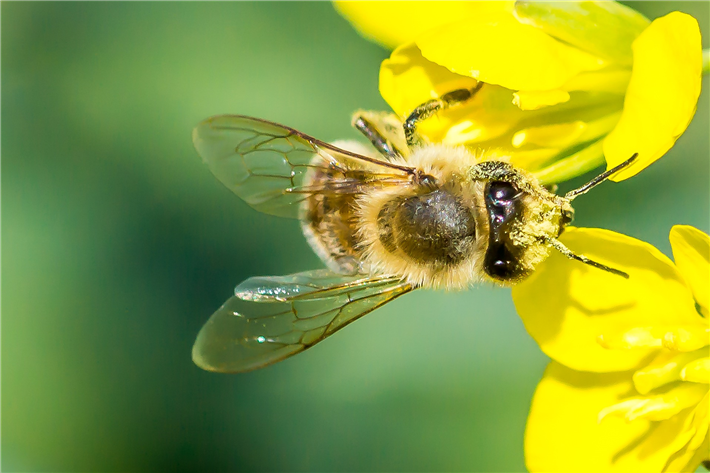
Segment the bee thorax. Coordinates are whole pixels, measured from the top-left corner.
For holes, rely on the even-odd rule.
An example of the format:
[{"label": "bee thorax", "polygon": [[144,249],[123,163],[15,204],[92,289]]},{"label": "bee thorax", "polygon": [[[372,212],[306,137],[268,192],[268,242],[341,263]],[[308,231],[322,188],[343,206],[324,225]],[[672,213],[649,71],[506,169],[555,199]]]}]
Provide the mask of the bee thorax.
[{"label": "bee thorax", "polygon": [[379,240],[386,249],[392,253],[399,251],[417,263],[437,266],[457,265],[466,259],[475,245],[475,221],[470,209],[456,196],[444,190],[438,189],[425,194],[395,199],[385,204],[379,213],[377,223]]},{"label": "bee thorax", "polygon": [[436,188],[425,187],[384,190],[359,201],[358,215],[361,223],[359,234],[365,262],[375,272],[400,276],[415,286],[451,289],[462,289],[481,280],[482,251],[485,244],[481,237],[478,206],[472,191],[446,179],[436,176],[440,186]]}]

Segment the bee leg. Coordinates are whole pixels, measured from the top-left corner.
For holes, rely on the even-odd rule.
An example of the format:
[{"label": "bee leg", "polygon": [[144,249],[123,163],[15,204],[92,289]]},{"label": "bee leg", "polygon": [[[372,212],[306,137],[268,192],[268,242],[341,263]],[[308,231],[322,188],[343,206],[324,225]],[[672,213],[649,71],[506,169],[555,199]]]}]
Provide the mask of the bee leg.
[{"label": "bee leg", "polygon": [[391,159],[402,157],[402,153],[379,131],[375,125],[360,114],[356,114],[353,118],[352,125],[368,139],[380,154]]},{"label": "bee leg", "polygon": [[470,89],[458,89],[447,93],[436,99],[430,100],[420,105],[413,110],[404,122],[404,132],[407,143],[410,148],[417,145],[421,140],[416,131],[418,123],[430,117],[437,112],[465,102],[472,98],[483,86],[483,82],[479,81],[476,86]]},{"label": "bee leg", "polygon": [[558,240],[554,238],[545,239],[550,245],[569,259],[575,260],[594,267],[628,279],[629,275],[622,271],[615,269],[594,261],[582,255],[578,255],[574,253]]}]

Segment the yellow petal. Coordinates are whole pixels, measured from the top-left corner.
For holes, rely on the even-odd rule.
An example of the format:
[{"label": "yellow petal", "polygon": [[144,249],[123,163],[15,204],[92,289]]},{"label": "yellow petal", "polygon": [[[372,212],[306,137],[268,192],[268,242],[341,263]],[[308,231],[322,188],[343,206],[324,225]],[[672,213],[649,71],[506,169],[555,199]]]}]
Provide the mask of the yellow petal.
[{"label": "yellow petal", "polygon": [[[707,446],[707,439],[708,431],[710,428],[710,418],[707,416],[710,409],[710,390],[700,402],[699,402],[691,419],[692,425],[696,432],[689,445],[691,449],[699,448],[704,440]],[[706,457],[703,459],[710,460],[710,450],[706,448],[705,452]]]},{"label": "yellow petal", "polygon": [[675,263],[686,282],[691,289],[696,300],[703,310],[704,314],[707,318],[710,305],[710,236],[693,227],[678,224],[671,229],[670,238]]},{"label": "yellow petal", "polygon": [[689,363],[684,367],[680,373],[680,377],[685,381],[699,383],[710,384],[710,358],[703,358],[696,360]]},{"label": "yellow petal", "polygon": [[449,23],[453,19],[457,19],[486,14],[491,11],[512,11],[512,2],[470,2],[448,1],[338,1],[333,3],[340,14],[353,24],[360,34],[391,49],[413,40],[419,35],[428,29]]},{"label": "yellow petal", "polygon": [[707,351],[703,350],[699,350],[694,352],[679,353],[668,350],[661,350],[651,363],[636,371],[633,376],[633,381],[637,391],[641,394],[646,394],[655,389],[666,384],[684,379],[682,373],[685,366],[707,355]]},{"label": "yellow petal", "polygon": [[[425,102],[457,89],[474,87],[478,82],[474,79],[456,74],[423,58],[416,45],[408,44],[400,47],[392,53],[389,59],[383,61],[380,70],[380,93],[394,111],[402,118],[406,118],[413,109]],[[497,86],[485,84],[472,100],[465,105],[439,113],[419,125],[419,132],[432,142],[444,142],[448,144],[456,144],[485,141],[499,136],[515,125],[522,117],[523,112],[512,104],[512,91]]]},{"label": "yellow petal", "polygon": [[622,401],[629,392],[634,392],[629,373],[599,374],[574,371],[553,361],[548,367],[533,397],[525,435],[525,448],[526,464],[530,472],[601,472],[660,471],[672,454],[680,448],[676,440],[689,414],[681,413],[666,421],[657,424],[641,419],[628,423],[621,418],[611,417],[599,424],[597,418],[600,411],[606,407]]},{"label": "yellow petal", "polygon": [[661,472],[676,472],[691,473],[696,472],[703,462],[710,460],[708,452],[710,449],[710,437],[706,433],[702,436],[698,436],[702,441],[701,445],[693,449],[684,448],[677,453],[679,454],[674,454]]},{"label": "yellow petal", "polygon": [[598,341],[604,348],[618,348],[625,349],[645,347],[663,347],[676,352],[691,352],[710,345],[710,328],[703,318],[697,316],[694,324],[656,325],[649,327],[635,327],[622,332],[618,331],[611,333],[603,333],[599,335]]},{"label": "yellow petal", "polygon": [[513,103],[522,110],[534,110],[566,102],[570,99],[569,93],[560,89],[551,89],[553,90],[541,91],[519,91],[514,94]]},{"label": "yellow petal", "polygon": [[490,84],[497,84],[509,89],[539,91],[559,88],[570,79],[581,72],[601,69],[604,65],[603,61],[589,54],[559,42],[533,26],[521,24],[509,14],[480,16],[455,22],[428,31],[417,38],[416,42],[424,57],[456,73],[474,78]]},{"label": "yellow petal", "polygon": [[633,43],[634,63],[620,122],[605,140],[604,148],[608,169],[616,166],[634,154],[640,153],[636,163],[612,177],[614,181],[624,180],[636,174],[666,153],[685,130],[693,117],[700,91],[702,60],[701,39],[697,21],[691,16],[678,12],[674,12],[654,21]]},{"label": "yellow petal", "polygon": [[[515,151],[512,156],[512,163],[534,173],[543,183],[560,182],[597,167],[603,163],[602,144],[602,139],[616,124],[620,116],[618,112],[587,121],[578,120],[570,122],[545,125],[526,128],[518,131],[513,135],[512,144],[514,148],[532,144],[543,147],[554,146],[557,152],[549,155],[555,159],[539,159],[535,156],[527,157],[522,157],[520,151]],[[578,144],[587,143],[586,147],[580,150]],[[522,150],[534,154],[534,150],[527,149]],[[569,155],[569,150],[579,150]]]},{"label": "yellow petal", "polygon": [[662,394],[647,396],[635,396],[606,407],[599,412],[599,422],[603,421],[607,416],[615,415],[631,422],[640,419],[655,421],[667,420],[685,409],[697,405],[707,392],[707,386],[689,383],[680,383]]},{"label": "yellow petal", "polygon": [[613,113],[597,119],[588,121],[579,120],[562,123],[555,123],[547,125],[535,126],[525,128],[515,133],[512,139],[512,144],[516,149],[526,144],[532,144],[540,146],[552,146],[560,148],[565,148],[596,139],[610,131],[618,121],[620,114]]},{"label": "yellow petal", "polygon": [[550,184],[563,182],[585,173],[600,166],[604,161],[602,149],[602,141],[601,139],[573,154],[551,164],[541,169],[533,170],[533,175],[543,184]]},{"label": "yellow petal", "polygon": [[599,2],[581,1],[551,2],[529,1],[518,1],[514,9],[515,16],[523,23],[530,24],[543,29],[546,33],[599,57],[624,65],[630,65],[632,61],[631,43],[649,24],[649,21],[641,14],[630,8],[616,2],[604,1]]},{"label": "yellow petal", "polygon": [[678,440],[673,443],[679,447],[671,457],[662,471],[665,472],[694,472],[703,460],[710,460],[710,453],[708,433],[709,422],[708,421],[708,408],[710,404],[709,394],[705,396],[692,411],[692,415],[686,419],[684,428]]},{"label": "yellow petal", "polygon": [[698,316],[696,322],[692,324],[677,325],[671,328],[664,334],[662,343],[664,347],[671,350],[687,352],[697,350],[706,346],[710,345],[710,328],[707,323],[703,323],[705,320]]},{"label": "yellow petal", "polygon": [[631,71],[626,69],[605,68],[598,71],[583,72],[579,74],[571,79],[561,88],[566,91],[574,91],[603,92],[624,95],[628,87]]},{"label": "yellow petal", "polygon": [[424,58],[418,48],[413,42],[397,48],[381,65],[379,77],[379,88],[382,96],[390,106],[400,117],[405,118],[415,108],[420,104],[456,89],[476,87],[477,80],[455,74],[443,67],[432,63]]},{"label": "yellow petal", "polygon": [[635,368],[643,359],[660,348],[642,348],[630,350],[604,349],[597,341],[598,335],[623,333],[636,327],[662,325],[695,324],[699,320],[692,296],[672,262],[655,248],[644,242],[607,230],[570,228],[560,238],[573,251],[601,263],[626,272],[631,276],[628,280],[601,270],[570,260],[554,251],[529,279],[515,286],[512,291],[514,303],[528,331],[548,356],[572,368],[588,371],[619,371]]},{"label": "yellow petal", "polygon": [[619,349],[642,348],[647,347],[654,347],[659,348],[663,346],[663,332],[659,333],[654,327],[635,327],[626,331],[616,331],[610,334],[603,333],[598,336],[597,340],[604,348]]},{"label": "yellow petal", "polygon": [[518,167],[528,170],[537,169],[549,162],[553,158],[559,154],[561,150],[558,148],[543,148],[531,147],[531,149],[521,149],[515,150],[511,157],[511,163]]},{"label": "yellow petal", "polygon": [[565,147],[575,142],[582,134],[586,126],[585,122],[578,121],[556,124],[525,128],[515,133],[512,139],[512,144],[516,149],[526,144],[532,144],[542,146],[550,146]]}]

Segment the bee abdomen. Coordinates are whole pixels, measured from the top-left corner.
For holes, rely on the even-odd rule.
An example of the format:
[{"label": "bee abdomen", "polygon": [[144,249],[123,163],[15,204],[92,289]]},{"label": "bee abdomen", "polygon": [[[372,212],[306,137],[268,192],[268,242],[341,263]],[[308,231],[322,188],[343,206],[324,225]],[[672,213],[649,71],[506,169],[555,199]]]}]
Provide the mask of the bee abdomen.
[{"label": "bee abdomen", "polygon": [[391,253],[399,251],[414,263],[429,266],[455,266],[463,262],[471,255],[476,243],[476,222],[470,208],[463,203],[461,199],[442,188],[430,192],[409,197],[400,197],[389,201],[380,210],[377,221],[379,239],[384,248]]},{"label": "bee abdomen", "polygon": [[[311,195],[303,202],[300,218],[303,231],[310,245],[316,253],[332,271],[345,274],[353,274],[361,271],[361,252],[357,249],[358,241],[356,234],[357,223],[354,212],[355,198],[353,194],[324,193]],[[316,169],[311,174],[308,185],[320,185],[326,187],[334,180],[334,173],[329,173]]]}]

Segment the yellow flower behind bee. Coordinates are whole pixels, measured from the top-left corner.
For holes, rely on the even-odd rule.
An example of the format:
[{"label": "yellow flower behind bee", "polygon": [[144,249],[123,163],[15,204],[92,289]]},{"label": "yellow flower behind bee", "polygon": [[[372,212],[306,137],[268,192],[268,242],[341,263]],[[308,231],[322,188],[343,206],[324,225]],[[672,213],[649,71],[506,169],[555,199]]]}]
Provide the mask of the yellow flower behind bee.
[{"label": "yellow flower behind bee", "polygon": [[635,153],[640,153],[637,163],[611,178],[618,181],[636,174],[670,149],[692,120],[700,91],[703,57],[697,20],[677,11],[651,22],[638,12],[614,2],[336,2],[336,8],[366,36],[398,48],[382,64],[380,72],[380,93],[400,117],[406,117],[417,105],[458,88],[472,88],[479,80],[486,84],[469,104],[445,111],[421,125],[420,131],[429,141],[499,149],[512,157],[512,163],[531,171],[544,183],[562,182],[606,163],[608,168],[616,166]]},{"label": "yellow flower behind bee", "polygon": [[574,251],[630,274],[628,281],[553,254],[531,278],[513,288],[513,301],[529,333],[552,359],[534,395],[525,436],[526,464],[531,471],[694,471],[702,461],[710,459],[709,441],[710,325],[707,316],[710,291],[710,237],[693,227],[675,226],[670,235],[675,264],[651,245],[613,232],[594,229],[570,229],[560,239]]}]

